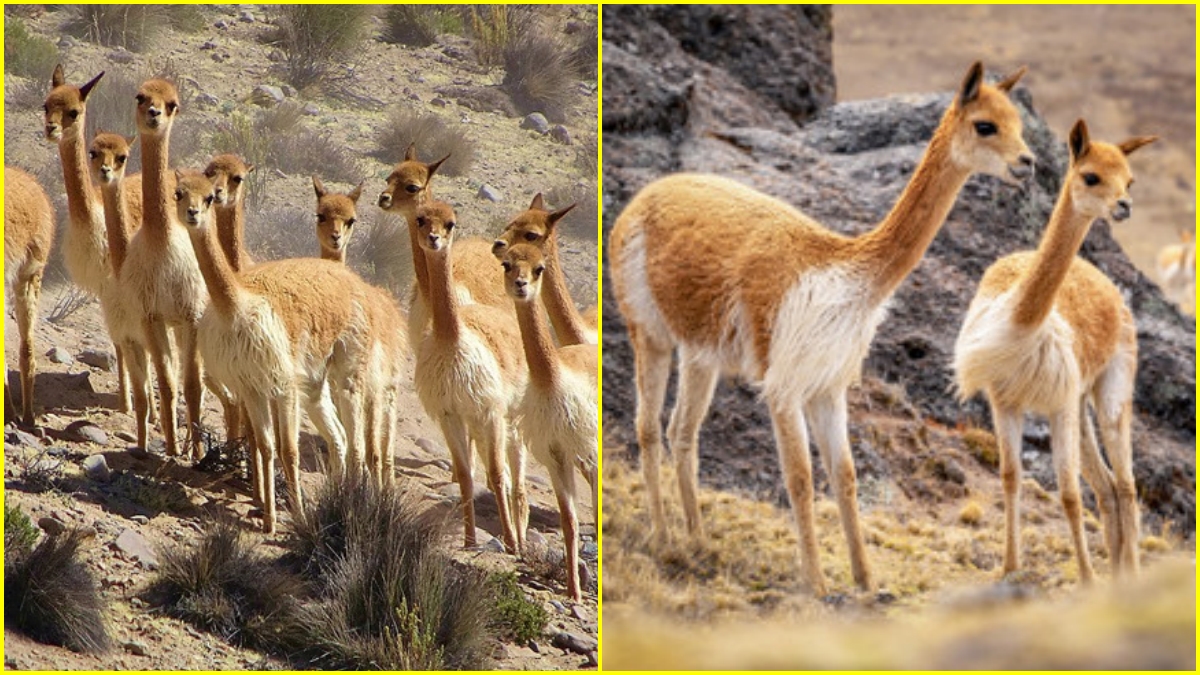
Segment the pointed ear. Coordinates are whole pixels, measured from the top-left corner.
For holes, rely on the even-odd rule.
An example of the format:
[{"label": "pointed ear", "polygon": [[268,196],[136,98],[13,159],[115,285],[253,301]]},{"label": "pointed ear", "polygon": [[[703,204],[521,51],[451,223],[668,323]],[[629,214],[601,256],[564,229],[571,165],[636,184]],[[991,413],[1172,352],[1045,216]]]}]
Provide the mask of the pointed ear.
[{"label": "pointed ear", "polygon": [[442,165],[451,155],[448,154],[444,157],[431,164],[426,165],[427,170],[430,178],[431,178],[441,164]]},{"label": "pointed ear", "polygon": [[182,171],[177,168],[174,172],[175,180],[176,184],[182,181],[183,177]]},{"label": "pointed ear", "polygon": [[356,188],[347,195],[353,202],[357,203],[357,202],[361,196],[365,182],[366,181],[361,181],[356,187]]},{"label": "pointed ear", "polygon": [[321,181],[315,174],[312,178],[313,187],[318,200],[325,196],[327,192]]},{"label": "pointed ear", "polygon": [[550,213],[549,216],[549,222],[554,225],[576,207],[577,203],[572,203],[571,205]]},{"label": "pointed ear", "polygon": [[529,210],[547,210],[545,207],[542,193],[539,192],[535,195],[529,208]]},{"label": "pointed ear", "polygon": [[983,79],[983,64],[977,60],[969,69],[961,84],[958,99],[960,105],[964,105],[976,99],[978,96]]},{"label": "pointed ear", "polygon": [[1024,65],[1023,65],[1015,71],[1004,78],[996,84],[996,87],[1002,91],[1006,92],[1010,92],[1017,83],[1027,72],[1028,68]]},{"label": "pointed ear", "polygon": [[255,165],[251,164],[246,166],[246,172],[247,174],[252,172],[255,171]]},{"label": "pointed ear", "polygon": [[1144,146],[1157,141],[1159,137],[1155,136],[1140,136],[1128,139],[1118,144],[1118,148],[1127,156],[1136,150]]},{"label": "pointed ear", "polygon": [[61,64],[57,64],[52,75],[52,88],[56,88],[66,83],[64,70]]},{"label": "pointed ear", "polygon": [[1079,119],[1072,128],[1069,133],[1068,144],[1071,156],[1072,162],[1078,162],[1086,153],[1090,143],[1090,139],[1087,125],[1083,119]]},{"label": "pointed ear", "polygon": [[139,140],[139,136],[136,134],[129,137],[125,137],[125,139],[130,148]]},{"label": "pointed ear", "polygon": [[91,80],[80,87],[80,93],[81,99],[85,100],[91,90],[104,75],[105,71],[102,71]]},{"label": "pointed ear", "polygon": [[404,157],[404,161],[417,161],[418,159],[416,150],[415,143],[410,143],[406,149]]}]

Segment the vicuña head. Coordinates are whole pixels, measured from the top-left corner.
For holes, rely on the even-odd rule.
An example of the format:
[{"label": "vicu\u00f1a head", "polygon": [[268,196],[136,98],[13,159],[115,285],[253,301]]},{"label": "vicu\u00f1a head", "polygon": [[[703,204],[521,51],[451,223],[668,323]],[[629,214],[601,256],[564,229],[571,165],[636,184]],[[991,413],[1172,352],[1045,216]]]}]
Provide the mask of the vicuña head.
[{"label": "vicu\u00f1a head", "polygon": [[444,252],[448,250],[452,242],[454,233],[456,215],[452,207],[444,202],[430,202],[419,207],[416,212],[416,220],[419,232],[418,240],[422,249],[432,252]]},{"label": "vicu\u00f1a head", "polygon": [[1025,66],[1020,68],[994,85],[985,84],[982,63],[976,62],[969,69],[952,104],[944,115],[955,123],[948,127],[950,160],[971,173],[985,173],[998,177],[1011,184],[1017,184],[1032,178],[1035,158],[1022,138],[1022,125],[1018,111],[1007,95],[1026,72]]},{"label": "vicu\u00f1a head", "polygon": [[136,114],[137,128],[140,133],[158,136],[164,136],[169,133],[170,128],[180,108],[178,93],[174,85],[165,80],[156,78],[145,81],[140,87],[136,96],[137,105]]},{"label": "vicu\u00f1a head", "polygon": [[123,178],[129,157],[131,145],[135,142],[137,137],[126,138],[118,134],[106,132],[99,132],[93,140],[88,152],[89,162],[93,177],[99,185],[107,185],[118,182]]},{"label": "vicu\u00f1a head", "polygon": [[356,222],[356,204],[362,193],[363,186],[361,182],[349,193],[344,195],[329,192],[317,176],[312,176],[313,186],[318,200],[317,213],[317,235],[322,251],[322,258],[340,260],[344,261],[346,248],[353,233],[353,228]]},{"label": "vicu\u00f1a head", "polygon": [[505,288],[508,295],[518,302],[527,302],[536,301],[540,293],[542,276],[546,269],[544,254],[537,245],[529,243],[517,243],[508,248],[500,258],[504,270]]},{"label": "vicu\u00f1a head", "polygon": [[103,71],[79,88],[66,83],[63,67],[59,63],[52,74],[52,89],[44,104],[44,128],[46,140],[57,142],[62,139],[64,131],[73,127],[77,121],[84,116],[86,97],[105,73]]},{"label": "vicu\u00f1a head", "polygon": [[175,171],[176,183],[174,197],[178,221],[191,232],[204,232],[211,222],[211,210],[215,200],[213,182],[200,171]]},{"label": "vicu\u00f1a head", "polygon": [[415,144],[409,144],[403,161],[397,165],[387,179],[387,186],[378,199],[378,206],[386,211],[399,213],[407,217],[412,215],[419,206],[433,197],[428,188],[429,182],[440,165],[448,159],[450,155],[430,164],[422,163],[417,157]]},{"label": "vicu\u00f1a head", "polygon": [[549,211],[546,207],[541,193],[537,193],[528,209],[515,217],[495,241],[491,250],[497,258],[502,259],[507,249],[519,242],[537,243],[540,247],[550,237],[559,221],[577,205],[573,204],[555,211]]},{"label": "vicu\u00f1a head", "polygon": [[1128,190],[1133,183],[1133,176],[1126,157],[1139,148],[1157,140],[1157,136],[1137,136],[1115,145],[1099,141],[1090,141],[1087,124],[1080,118],[1069,132],[1068,144],[1071,164],[1064,180],[1068,187],[1071,203],[1078,214],[1089,215],[1093,219],[1110,218],[1114,221],[1123,221],[1131,216],[1132,203]]},{"label": "vicu\u00f1a head", "polygon": [[250,172],[254,171],[255,167],[245,163],[239,156],[232,154],[222,154],[214,157],[205,169],[204,174],[213,182],[215,202],[218,208],[235,208],[242,200],[244,193],[244,186]]}]

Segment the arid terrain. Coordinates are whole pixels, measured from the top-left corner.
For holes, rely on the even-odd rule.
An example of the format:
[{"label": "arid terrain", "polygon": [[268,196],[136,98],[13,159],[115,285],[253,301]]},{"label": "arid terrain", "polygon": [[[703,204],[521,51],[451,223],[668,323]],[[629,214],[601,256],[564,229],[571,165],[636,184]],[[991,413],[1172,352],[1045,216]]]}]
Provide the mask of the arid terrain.
[{"label": "arid terrain", "polygon": [[[179,86],[183,100],[172,138],[172,166],[200,168],[220,149],[249,154],[233,141],[261,142],[273,119],[297,144],[266,151],[252,178],[246,229],[249,253],[257,259],[317,255],[312,173],[334,191],[347,191],[364,180],[357,232],[349,247],[349,263],[367,278],[395,290],[407,289],[411,279],[407,233],[374,205],[385,178],[404,150],[381,151],[377,135],[396,115],[431,116],[449,135],[466,168],[438,173],[433,184],[436,196],[454,205],[465,234],[491,238],[540,191],[555,208],[579,201],[560,237],[566,275],[579,305],[594,306],[598,295],[595,218],[597,85],[595,69],[572,75],[545,129],[530,129],[526,114],[503,87],[505,64],[481,65],[463,20],[450,21],[457,34],[440,34],[426,47],[385,42],[385,9],[370,11],[360,43],[311,86],[291,87],[283,70],[286,48],[269,41],[277,29],[277,11],[265,5],[203,6],[189,14],[190,25],[163,30],[143,49],[131,51],[64,34],[65,6],[6,7],[6,20],[17,16],[30,35],[55,44],[69,82],[79,84],[106,70],[89,100],[89,138],[97,123],[127,135],[133,132],[133,92],[127,88],[154,74],[168,74]],[[73,289],[55,252],[46,280],[36,332],[38,431],[5,426],[5,503],[38,521],[94,531],[81,556],[101,587],[116,647],[105,654],[87,655],[40,644],[12,629],[5,629],[5,668],[24,670],[190,670],[287,668],[285,660],[225,643],[219,637],[153,611],[141,596],[155,576],[156,563],[127,547],[122,536],[146,543],[154,556],[196,543],[209,513],[237,516],[259,551],[278,556],[289,529],[286,521],[276,536],[256,535],[249,484],[237,469],[203,470],[164,457],[152,441],[149,453],[132,449],[133,418],[115,411],[117,384],[98,304]],[[394,451],[400,483],[451,522],[444,546],[456,560],[488,570],[516,572],[524,593],[549,613],[544,634],[528,642],[495,640],[492,663],[499,669],[571,669],[595,666],[597,537],[589,499],[578,502],[587,570],[583,603],[569,602],[550,567],[496,552],[497,513],[483,477],[476,477],[479,550],[461,550],[461,528],[457,526],[458,493],[440,430],[425,414],[414,391],[402,393],[400,430]],[[61,231],[67,216],[57,148],[42,137],[41,100],[51,88],[48,70],[43,79],[5,76],[5,162],[37,175],[55,203]],[[536,25],[586,54],[588,36],[595,40],[596,10],[591,6],[556,6],[534,10]],[[551,553],[562,549],[557,508],[546,472],[530,457],[531,525]],[[310,490],[321,481],[322,443],[307,422],[302,429],[303,484]],[[17,333],[13,318],[5,315],[5,346],[16,383]],[[218,402],[210,395],[203,415],[207,428],[223,429]],[[425,162],[437,151],[418,130],[414,139]],[[551,646],[559,634],[575,635],[576,651]],[[109,473],[104,479],[82,467],[103,457]]]}]

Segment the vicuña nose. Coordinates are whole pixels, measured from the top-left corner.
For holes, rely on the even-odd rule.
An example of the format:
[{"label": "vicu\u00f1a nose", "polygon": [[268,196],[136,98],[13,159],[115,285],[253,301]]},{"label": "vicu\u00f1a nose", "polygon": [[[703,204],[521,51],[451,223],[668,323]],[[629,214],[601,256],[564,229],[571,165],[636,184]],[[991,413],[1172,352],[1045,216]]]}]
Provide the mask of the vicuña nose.
[{"label": "vicu\u00f1a nose", "polygon": [[155,118],[161,115],[161,110],[154,107],[148,109],[147,113],[150,117]]},{"label": "vicu\u00f1a nose", "polygon": [[528,281],[524,279],[516,279],[513,284],[518,288],[524,288],[528,285]]},{"label": "vicu\u00f1a nose", "polygon": [[429,238],[431,245],[436,246],[438,243],[440,238],[439,235],[431,234]]},{"label": "vicu\u00f1a nose", "polygon": [[1019,162],[1024,166],[1031,168],[1035,167],[1035,159],[1033,155],[1026,153],[1019,156]]},{"label": "vicu\u00f1a nose", "polygon": [[200,213],[199,209],[194,207],[189,207],[187,210],[189,217],[193,219]]},{"label": "vicu\u00f1a nose", "polygon": [[378,205],[385,208],[390,205],[392,198],[388,192],[384,192],[379,195],[378,201]]}]

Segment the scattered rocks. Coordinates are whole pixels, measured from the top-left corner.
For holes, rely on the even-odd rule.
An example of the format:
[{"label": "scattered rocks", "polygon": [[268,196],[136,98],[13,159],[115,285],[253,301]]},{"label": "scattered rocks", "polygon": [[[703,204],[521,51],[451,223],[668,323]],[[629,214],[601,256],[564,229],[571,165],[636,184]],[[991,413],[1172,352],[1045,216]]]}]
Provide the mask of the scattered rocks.
[{"label": "scattered rocks", "polygon": [[107,463],[106,457],[101,454],[95,454],[87,457],[82,464],[86,475],[90,478],[97,481],[106,483],[110,481],[113,473]]},{"label": "scattered rocks", "polygon": [[497,189],[487,184],[482,184],[477,193],[477,198],[484,199],[494,203],[498,203],[503,201],[503,196]]},{"label": "scattered rocks", "polygon": [[598,642],[594,639],[567,632],[559,632],[554,635],[551,640],[552,646],[582,655],[587,655],[597,650],[598,646]]},{"label": "scattered rocks", "polygon": [[440,97],[436,97],[430,100],[430,104],[436,107],[443,108],[447,107],[449,105],[449,101]]},{"label": "scattered rocks", "polygon": [[106,53],[106,58],[114,63],[123,64],[128,64],[132,63],[136,60],[136,56],[124,48],[119,48]]},{"label": "scattered rocks", "polygon": [[281,88],[283,95],[288,98],[292,98],[297,97],[298,93],[296,89],[290,85],[285,84]]},{"label": "scattered rocks", "polygon": [[87,420],[79,420],[70,424],[64,431],[68,439],[78,442],[88,442],[106,446],[109,442],[108,435],[104,430]]},{"label": "scattered rocks", "polygon": [[255,87],[251,94],[250,100],[253,104],[265,107],[272,107],[284,101],[286,98],[282,89],[271,85],[262,84]]},{"label": "scattered rocks", "polygon": [[580,551],[580,556],[585,560],[594,561],[598,559],[599,550],[596,542],[592,541],[587,541],[582,544]]},{"label": "scattered rocks", "polygon": [[215,96],[206,92],[201,92],[195,97],[194,101],[198,106],[207,108],[210,107],[216,107],[221,101]]},{"label": "scattered rocks", "polygon": [[131,529],[124,529],[117,538],[114,543],[115,548],[124,555],[126,559],[139,561],[152,568],[156,568],[159,562],[157,556],[148,541],[142,535]]},{"label": "scattered rocks", "polygon": [[59,38],[56,44],[60,49],[69,49],[78,45],[78,40],[70,35],[64,35]]},{"label": "scattered rocks", "polygon": [[108,351],[98,350],[86,350],[77,357],[78,361],[86,365],[106,371],[111,372],[115,371],[116,367],[116,358],[114,353]]},{"label": "scattered rocks", "polygon": [[113,434],[117,438],[128,443],[136,443],[136,437],[132,434],[125,431],[118,431]]},{"label": "scattered rocks", "polygon": [[526,536],[527,543],[532,546],[546,546],[547,540],[541,532],[535,529],[529,529]]},{"label": "scattered rocks", "polygon": [[309,102],[304,104],[302,111],[305,115],[310,116],[316,116],[320,114],[320,109],[315,103]]},{"label": "scattered rocks", "polygon": [[141,525],[148,525],[150,521],[149,517],[141,514],[136,514],[132,516],[129,519]]},{"label": "scattered rocks", "polygon": [[213,24],[215,28],[223,30],[228,28],[231,24],[229,22],[223,19],[219,19]]},{"label": "scattered rocks", "polygon": [[554,610],[558,613],[562,614],[566,614],[567,610],[564,604],[560,601],[555,599],[550,599],[549,603]]},{"label": "scattered rocks", "polygon": [[559,124],[554,126],[549,133],[550,138],[556,142],[565,145],[572,145],[573,143],[569,130],[563,125]]},{"label": "scattered rocks", "polygon": [[498,537],[491,537],[484,546],[484,550],[499,553],[505,553],[506,549],[505,545]]},{"label": "scattered rocks", "polygon": [[239,13],[237,20],[243,23],[253,23],[255,19],[254,15],[249,11],[243,11]]},{"label": "scattered rocks", "polygon": [[218,49],[218,45],[214,42],[210,41],[206,41],[200,45],[199,49],[203,51]]},{"label": "scattered rocks", "polygon": [[135,656],[148,656],[148,648],[145,643],[138,641],[130,641],[123,644],[123,647],[126,651]]},{"label": "scattered rocks", "polygon": [[39,440],[36,436],[21,429],[14,427],[6,430],[5,437],[5,442],[10,444],[29,447],[37,447],[40,445]]},{"label": "scattered rocks", "polygon": [[415,439],[414,443],[415,445],[431,455],[440,456],[445,456],[448,452],[444,447],[437,442],[428,438],[423,437]]},{"label": "scattered rocks", "polygon": [[550,130],[550,126],[546,117],[542,113],[536,112],[528,115],[523,118],[520,124],[520,128],[532,130],[540,134],[547,134]]},{"label": "scattered rocks", "polygon": [[45,355],[51,362],[59,364],[68,364],[72,362],[71,354],[65,349],[61,347],[56,346],[48,350]]},{"label": "scattered rocks", "polygon": [[38,519],[37,525],[50,536],[57,536],[66,531],[66,524],[58,518],[49,516],[45,516]]}]

